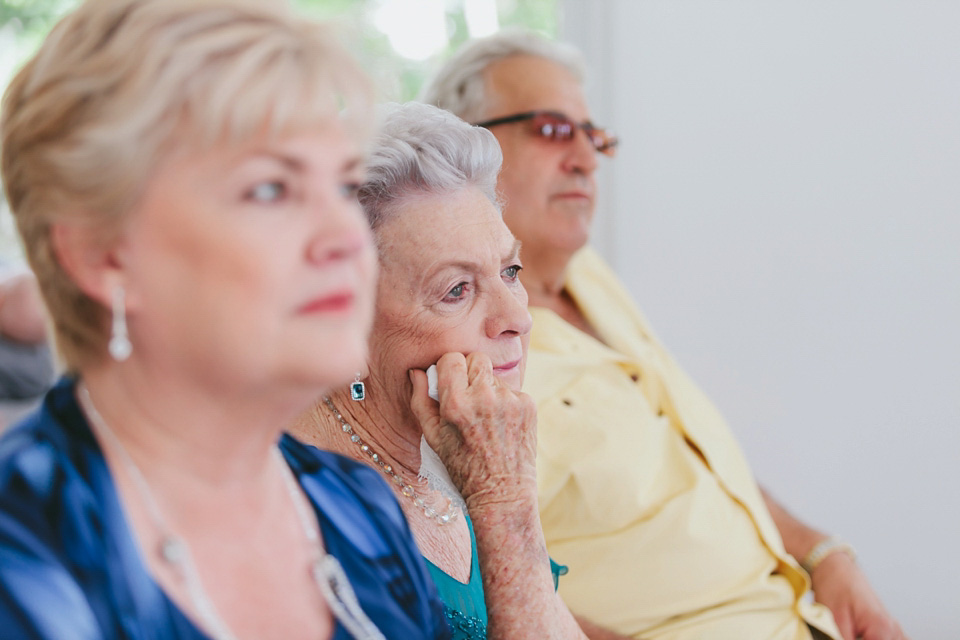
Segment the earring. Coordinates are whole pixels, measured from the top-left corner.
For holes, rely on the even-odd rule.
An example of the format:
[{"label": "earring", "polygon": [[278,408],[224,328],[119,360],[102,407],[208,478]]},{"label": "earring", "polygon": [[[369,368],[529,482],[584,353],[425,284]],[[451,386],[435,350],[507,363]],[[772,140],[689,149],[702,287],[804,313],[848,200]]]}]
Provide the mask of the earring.
[{"label": "earring", "polygon": [[122,285],[118,285],[113,289],[112,302],[112,320],[111,335],[108,346],[109,353],[115,361],[121,362],[127,359],[132,353],[132,345],[128,337],[125,312],[125,292]]},{"label": "earring", "polygon": [[350,391],[351,399],[355,401],[363,401],[365,398],[365,386],[361,379],[359,371],[356,375],[355,380],[350,386]]}]

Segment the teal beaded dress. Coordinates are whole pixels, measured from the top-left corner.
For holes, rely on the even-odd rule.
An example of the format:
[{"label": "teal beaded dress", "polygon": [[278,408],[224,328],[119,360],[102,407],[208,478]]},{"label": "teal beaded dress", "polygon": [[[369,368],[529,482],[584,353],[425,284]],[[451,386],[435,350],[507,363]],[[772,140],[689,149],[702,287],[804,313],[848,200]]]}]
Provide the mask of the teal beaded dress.
[{"label": "teal beaded dress", "polygon": [[[487,640],[487,613],[479,565],[475,535],[471,519],[465,514],[466,522],[469,530],[472,553],[470,575],[467,583],[462,583],[447,574],[424,557],[430,575],[436,584],[440,597],[444,605],[444,612],[452,631],[452,640]],[[567,573],[567,567],[557,564],[551,558],[551,568],[556,588],[559,576]]]},{"label": "teal beaded dress", "polygon": [[471,542],[471,564],[469,580],[465,585],[449,575],[425,558],[427,567],[435,583],[444,606],[444,613],[453,632],[452,640],[486,640],[487,614],[479,565],[475,536],[471,519],[465,515]]}]

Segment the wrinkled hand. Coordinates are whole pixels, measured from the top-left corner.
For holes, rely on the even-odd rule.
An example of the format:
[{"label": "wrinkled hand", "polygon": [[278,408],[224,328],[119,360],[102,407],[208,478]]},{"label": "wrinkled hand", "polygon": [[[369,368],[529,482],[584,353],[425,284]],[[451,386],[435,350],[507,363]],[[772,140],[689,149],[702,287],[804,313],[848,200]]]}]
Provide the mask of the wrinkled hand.
[{"label": "wrinkled hand", "polygon": [[844,640],[907,640],[899,625],[887,611],[861,571],[852,558],[843,553],[833,553],[825,558],[813,571],[812,580],[815,599],[831,610]]},{"label": "wrinkled hand", "polygon": [[426,441],[437,453],[470,509],[504,501],[527,501],[536,499],[536,409],[533,400],[525,394],[512,391],[494,375],[489,357],[481,353],[473,353],[465,357],[459,353],[447,353],[437,363],[439,404],[428,397],[426,373],[420,370],[411,370],[410,376],[413,387],[411,408],[421,426]]}]

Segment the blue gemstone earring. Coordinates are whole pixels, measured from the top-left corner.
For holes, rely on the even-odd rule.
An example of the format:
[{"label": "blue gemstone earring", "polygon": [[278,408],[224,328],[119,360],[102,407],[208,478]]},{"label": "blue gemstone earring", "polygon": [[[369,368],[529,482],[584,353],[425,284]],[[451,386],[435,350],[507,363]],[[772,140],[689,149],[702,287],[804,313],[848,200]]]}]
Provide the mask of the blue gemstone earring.
[{"label": "blue gemstone earring", "polygon": [[350,386],[350,391],[351,399],[355,401],[363,401],[365,398],[365,385],[361,380],[360,373],[357,373],[355,380]]}]

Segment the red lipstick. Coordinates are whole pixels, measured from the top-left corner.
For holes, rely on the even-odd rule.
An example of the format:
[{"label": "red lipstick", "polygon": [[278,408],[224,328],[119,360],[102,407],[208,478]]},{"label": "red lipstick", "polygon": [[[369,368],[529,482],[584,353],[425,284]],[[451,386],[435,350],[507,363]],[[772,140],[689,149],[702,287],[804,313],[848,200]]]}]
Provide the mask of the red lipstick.
[{"label": "red lipstick", "polygon": [[351,292],[338,292],[333,294],[311,300],[298,308],[297,312],[302,314],[323,313],[340,313],[351,310],[354,305],[355,295]]}]

